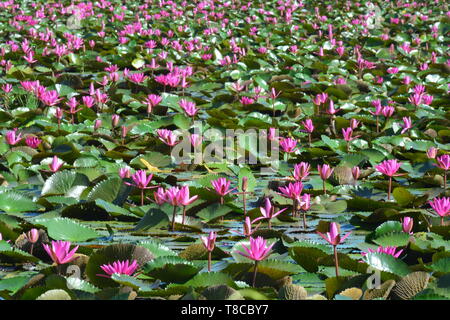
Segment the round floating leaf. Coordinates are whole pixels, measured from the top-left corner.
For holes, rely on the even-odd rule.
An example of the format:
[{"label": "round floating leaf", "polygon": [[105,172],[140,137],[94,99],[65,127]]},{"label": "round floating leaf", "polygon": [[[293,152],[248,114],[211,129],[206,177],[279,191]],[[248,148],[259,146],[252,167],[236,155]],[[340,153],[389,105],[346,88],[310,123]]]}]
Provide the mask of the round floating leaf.
[{"label": "round floating leaf", "polygon": [[75,198],[79,199],[82,193],[87,187],[89,184],[89,179],[85,175],[72,171],[65,170],[63,171],[54,173],[52,176],[45,181],[41,194],[43,195],[58,194],[62,194],[66,196]]},{"label": "round floating leaf", "polygon": [[368,253],[362,258],[367,264],[376,269],[394,274],[400,276],[405,276],[410,273],[408,265],[401,260],[394,257],[388,254],[375,252],[376,253]]},{"label": "round floating leaf", "polygon": [[161,243],[158,242],[154,240],[147,240],[145,241],[139,242],[137,245],[145,248],[149,250],[155,258],[161,257],[164,256],[177,256],[177,253]]},{"label": "round floating leaf", "polygon": [[35,211],[39,210],[42,207],[33,201],[20,193],[13,191],[0,192],[0,210],[4,211],[8,213],[26,212]]},{"label": "round floating leaf", "polygon": [[96,238],[102,236],[94,230],[75,221],[67,218],[55,218],[53,219],[41,219],[35,220],[35,223],[46,227],[49,237],[56,240],[62,240],[74,242],[78,242],[85,241]]},{"label": "round floating leaf", "polygon": [[185,260],[181,258],[174,256],[162,256],[146,264],[144,268],[144,273],[156,279],[160,279],[161,281],[173,283],[182,283],[190,279],[197,274],[201,267],[195,265],[191,262]]},{"label": "round floating leaf", "polygon": [[397,232],[401,232],[402,230],[402,225],[400,222],[396,221],[389,221],[385,222],[375,229],[375,236],[378,237],[379,237],[385,234],[390,233]]},{"label": "round floating leaf", "polygon": [[217,272],[206,272],[204,273],[200,273],[184,284],[186,286],[196,288],[202,288],[219,285],[226,285],[232,288],[237,289],[237,287],[235,283],[230,276],[223,273]]},{"label": "round floating leaf", "polygon": [[220,205],[220,203],[215,203],[201,210],[196,215],[207,222],[208,222],[217,218],[225,215],[232,211],[232,208],[229,207],[225,205]]},{"label": "round floating leaf", "polygon": [[129,194],[132,189],[132,187],[126,185],[120,177],[111,177],[96,184],[88,194],[87,199],[89,201],[103,200],[104,201],[110,202],[116,205],[121,205],[125,201]]},{"label": "round floating leaf", "polygon": [[398,187],[393,190],[393,195],[395,199],[400,206],[405,207],[407,206],[415,200],[415,198],[406,188],[400,187]]},{"label": "round floating leaf", "polygon": [[450,271],[450,258],[443,258],[438,260],[429,266],[427,267],[433,271],[438,272],[449,273]]},{"label": "round floating leaf", "polygon": [[132,276],[122,274],[118,274],[116,273],[111,276],[111,279],[124,286],[127,286],[139,291],[150,291],[157,287],[153,284],[142,281]]},{"label": "round floating leaf", "polygon": [[386,247],[387,246],[395,246],[400,247],[405,246],[408,244],[410,236],[409,234],[402,232],[396,232],[392,233],[386,233],[379,237],[373,240],[376,244]]}]

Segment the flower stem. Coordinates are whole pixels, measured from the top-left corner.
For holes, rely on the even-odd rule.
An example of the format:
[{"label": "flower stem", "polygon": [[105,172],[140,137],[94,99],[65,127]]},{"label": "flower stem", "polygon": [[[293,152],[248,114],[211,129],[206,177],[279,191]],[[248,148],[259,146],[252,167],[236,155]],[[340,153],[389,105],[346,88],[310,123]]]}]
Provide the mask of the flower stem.
[{"label": "flower stem", "polygon": [[178,207],[174,206],[173,210],[172,225],[172,231],[175,231],[175,224],[176,208]]},{"label": "flower stem", "polygon": [[388,202],[390,199],[392,184],[392,178],[390,175],[389,179],[388,194]]},{"label": "flower stem", "polygon": [[144,204],[144,189],[141,189],[141,206],[145,205]]},{"label": "flower stem", "polygon": [[303,225],[305,231],[307,227],[306,220],[306,211],[303,211]]},{"label": "flower stem", "polygon": [[324,194],[327,194],[326,185],[325,180],[323,180],[323,190]]},{"label": "flower stem", "polygon": [[244,215],[245,217],[247,213],[246,206],[246,194],[244,191],[243,196],[243,205]]},{"label": "flower stem", "polygon": [[256,282],[257,270],[258,261],[255,261],[255,265],[254,269],[253,278],[252,286],[255,287]]},{"label": "flower stem", "polygon": [[208,272],[211,272],[211,265],[212,255],[212,251],[208,251]]},{"label": "flower stem", "polygon": [[334,257],[335,265],[335,269],[336,277],[339,277],[339,270],[338,263],[337,246],[335,245],[333,246],[334,252]]},{"label": "flower stem", "polygon": [[444,191],[446,191],[447,187],[447,170],[445,170],[444,173]]},{"label": "flower stem", "polygon": [[185,218],[186,210],[186,206],[183,206],[182,222],[182,225],[186,224],[185,223]]},{"label": "flower stem", "polygon": [[295,217],[296,215],[296,201],[294,198],[293,201],[292,216]]}]

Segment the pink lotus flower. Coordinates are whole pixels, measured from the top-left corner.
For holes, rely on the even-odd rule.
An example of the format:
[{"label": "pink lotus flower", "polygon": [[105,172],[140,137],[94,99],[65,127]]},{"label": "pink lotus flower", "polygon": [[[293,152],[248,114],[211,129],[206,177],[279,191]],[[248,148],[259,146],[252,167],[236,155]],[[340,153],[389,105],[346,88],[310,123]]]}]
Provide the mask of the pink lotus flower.
[{"label": "pink lotus flower", "polygon": [[188,116],[193,117],[196,115],[199,110],[200,109],[196,108],[196,104],[193,102],[183,99],[179,101],[179,103],[180,107],[185,111]]},{"label": "pink lotus flower", "polygon": [[1,88],[5,93],[9,93],[11,92],[13,87],[12,86],[11,84],[4,84]]},{"label": "pink lotus flower", "polygon": [[360,123],[361,122],[355,119],[353,117],[350,121],[350,126],[354,131],[359,125]]},{"label": "pink lotus flower", "polygon": [[45,250],[51,258],[53,262],[59,265],[69,263],[77,258],[73,256],[77,250],[79,246],[74,247],[70,252],[71,242],[67,241],[52,241],[51,247],[46,244],[42,244]]},{"label": "pink lotus flower", "polygon": [[443,220],[445,216],[450,215],[450,198],[446,197],[441,197],[443,198],[434,198],[433,200],[429,201],[430,206],[433,208],[437,215],[441,217],[441,225],[443,225]]},{"label": "pink lotus flower", "polygon": [[357,166],[356,166],[352,168],[351,173],[352,171],[352,175],[354,179],[354,180],[358,180],[358,179],[360,175],[360,168]]},{"label": "pink lotus flower", "polygon": [[[154,187],[148,187],[148,185],[151,181],[153,177],[153,174],[149,174],[148,177],[145,170],[139,170],[132,175],[132,179],[134,183],[133,187],[134,186],[140,189],[149,189]],[[132,185],[128,183],[126,183],[129,185]]]},{"label": "pink lotus flower", "polygon": [[275,209],[272,205],[270,199],[266,198],[265,201],[265,207],[260,207],[260,211],[262,215],[262,217],[260,217],[254,220],[253,222],[256,222],[260,220],[267,219],[269,223],[269,229],[271,229],[271,220],[286,210],[288,209],[286,208],[285,208],[276,212],[275,213]]},{"label": "pink lotus flower", "polygon": [[149,114],[151,113],[153,108],[159,104],[162,100],[162,97],[158,95],[154,94],[149,94],[144,102],[147,106],[147,113]]},{"label": "pink lotus flower", "polygon": [[376,170],[383,174],[388,176],[391,177],[395,176],[397,172],[402,164],[403,163],[398,162],[397,158],[392,160],[386,160],[384,161],[380,164],[376,166],[375,165]]},{"label": "pink lotus flower", "polygon": [[345,141],[349,142],[358,137],[352,137],[353,131],[354,130],[350,127],[347,128],[342,128],[342,130],[343,136]]},{"label": "pink lotus flower", "polygon": [[352,233],[350,232],[349,232],[341,238],[338,228],[338,225],[334,222],[333,221],[330,225],[330,231],[326,233],[326,235],[318,231],[316,231],[320,236],[333,246],[334,254],[335,267],[336,277],[340,276],[339,275],[338,255],[337,254],[337,245],[343,243],[346,238]]},{"label": "pink lotus flower", "polygon": [[306,162],[301,162],[298,164],[294,165],[294,167],[293,176],[295,180],[300,181],[306,178],[310,173],[310,164]]},{"label": "pink lotus flower", "polygon": [[192,197],[190,197],[189,188],[188,186],[182,186],[178,192],[177,196],[178,198],[178,203],[183,206],[187,206],[193,203],[198,197],[198,195],[196,195]]},{"label": "pink lotus flower", "polygon": [[385,106],[384,108],[383,106],[382,112],[383,116],[387,118],[391,117],[393,114],[395,110],[395,108],[391,106]]},{"label": "pink lotus flower", "polygon": [[162,142],[171,147],[172,147],[179,143],[179,141],[177,141],[177,138],[173,131],[166,129],[158,129],[157,132],[159,138]]},{"label": "pink lotus flower", "polygon": [[405,133],[407,131],[412,128],[412,121],[410,117],[403,117],[403,124],[401,125],[403,129],[402,128],[401,134]]},{"label": "pink lotus flower", "polygon": [[334,170],[327,164],[323,164],[325,165],[318,165],[318,171],[320,176],[323,181],[323,191],[325,195],[327,193],[325,181],[330,177]]},{"label": "pink lotus flower", "polygon": [[120,178],[124,179],[126,178],[130,178],[131,174],[130,175],[130,171],[128,167],[123,167],[119,169],[119,174]]},{"label": "pink lotus flower", "polygon": [[338,111],[339,113],[339,109],[335,109],[334,107],[334,103],[333,100],[330,100],[328,108],[326,111],[328,114],[333,115],[337,113]]},{"label": "pink lotus flower", "polygon": [[205,248],[208,252],[212,252],[214,250],[216,238],[217,238],[217,233],[213,231],[211,231],[207,237],[203,236],[201,238],[203,244]]},{"label": "pink lotus flower", "polygon": [[244,96],[240,98],[240,102],[244,105],[249,105],[255,103],[255,100],[252,98],[245,96]]},{"label": "pink lotus flower", "polygon": [[282,196],[292,199],[293,201],[297,201],[300,202],[301,200],[301,195],[303,188],[303,184],[299,181],[297,181],[293,183],[289,183],[287,186],[278,188],[281,193]]},{"label": "pink lotus flower", "polygon": [[364,252],[360,253],[364,256],[365,256],[369,253],[382,253],[393,256],[394,258],[398,258],[403,251],[403,250],[396,251],[398,247],[394,246],[388,246],[386,247],[380,246],[376,249],[378,250],[375,250],[368,248],[368,252]]},{"label": "pink lotus flower", "polygon": [[208,272],[211,272],[211,268],[212,252],[214,250],[216,238],[217,238],[217,233],[213,231],[211,231],[208,236],[209,237],[202,236],[201,239],[205,248],[208,252]]},{"label": "pink lotus flower", "polygon": [[436,158],[439,169],[440,168],[446,171],[450,170],[450,155],[446,154],[445,154]]},{"label": "pink lotus flower", "polygon": [[106,273],[106,275],[100,274],[97,275],[99,276],[109,278],[114,274],[120,274],[132,276],[134,272],[138,269],[139,265],[138,266],[137,260],[132,260],[134,261],[130,264],[129,260],[122,261],[118,260],[110,264],[104,264],[99,267]]},{"label": "pink lotus flower", "polygon": [[302,121],[302,123],[304,127],[306,132],[311,133],[314,131],[314,127],[313,123],[311,119],[307,119],[304,121]]},{"label": "pink lotus flower", "polygon": [[328,99],[328,94],[326,93],[319,93],[321,94],[317,94],[315,98],[313,99],[313,103],[319,106],[326,103]]},{"label": "pink lotus flower", "polygon": [[289,153],[295,152],[297,143],[297,141],[296,139],[288,138],[281,138],[280,142],[280,146],[281,146],[284,152]]},{"label": "pink lotus flower", "polygon": [[211,181],[212,186],[213,186],[215,191],[221,198],[220,202],[222,205],[224,201],[224,197],[231,192],[237,188],[230,189],[231,181],[230,181],[225,178],[219,178]]},{"label": "pink lotus flower", "polygon": [[437,155],[438,149],[434,147],[430,147],[427,151],[426,153],[428,158],[431,159],[435,159]]},{"label": "pink lotus flower", "polygon": [[422,96],[424,95],[420,94],[414,93],[416,94],[411,95],[408,99],[409,102],[415,106],[419,106],[422,102]]},{"label": "pink lotus flower", "polygon": [[148,77],[144,75],[146,74],[140,73],[136,73],[132,74],[129,74],[127,78],[131,81],[138,84],[143,83]]},{"label": "pink lotus flower", "polygon": [[318,231],[316,231],[318,234],[330,244],[334,246],[336,246],[344,242],[344,240],[352,233],[350,232],[349,232],[341,238],[338,229],[338,225],[334,222],[333,221],[330,225],[330,231],[326,233],[326,235]]},{"label": "pink lotus flower", "polygon": [[55,155],[52,159],[52,161],[49,165],[50,170],[54,173],[58,171],[64,164],[65,163],[56,156]]},{"label": "pink lotus flower", "polygon": [[159,205],[161,205],[165,203],[167,199],[166,197],[166,193],[164,189],[162,187],[158,187],[157,191],[155,193],[154,191],[154,196],[155,202]]},{"label": "pink lotus flower", "polygon": [[264,260],[269,254],[270,256],[270,252],[272,248],[275,243],[271,244],[272,245],[267,245],[267,241],[263,238],[261,237],[257,237],[256,239],[252,237],[250,237],[250,248],[246,247],[248,246],[242,245],[242,246],[245,251],[244,252],[240,251],[236,252],[243,256],[248,258],[256,262]]},{"label": "pink lotus flower", "polygon": [[190,136],[190,140],[191,144],[194,148],[198,147],[202,145],[202,137],[200,135],[196,134],[191,134]]},{"label": "pink lotus flower", "polygon": [[21,139],[22,134],[21,133],[17,134],[17,129],[12,130],[8,131],[7,132],[5,138],[7,143],[10,145],[14,145],[18,144],[21,141],[22,137]]},{"label": "pink lotus flower", "polygon": [[31,148],[36,149],[41,144],[42,140],[37,137],[29,136],[25,139],[25,143]]},{"label": "pink lotus flower", "polygon": [[97,131],[102,125],[102,120],[100,119],[96,119],[94,122],[94,131]]},{"label": "pink lotus flower", "polygon": [[413,218],[409,217],[403,217],[405,218],[401,219],[402,227],[403,232],[410,234],[413,234],[412,230],[413,228]]},{"label": "pink lotus flower", "polygon": [[33,244],[37,242],[39,238],[39,233],[37,229],[36,228],[32,228],[31,230],[26,233],[23,234],[27,241]]}]

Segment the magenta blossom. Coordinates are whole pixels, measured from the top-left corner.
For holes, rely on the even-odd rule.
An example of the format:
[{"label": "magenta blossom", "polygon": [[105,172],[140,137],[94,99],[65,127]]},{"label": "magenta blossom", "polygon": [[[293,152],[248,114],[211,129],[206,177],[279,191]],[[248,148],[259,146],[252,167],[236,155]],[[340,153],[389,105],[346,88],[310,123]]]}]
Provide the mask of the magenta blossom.
[{"label": "magenta blossom", "polygon": [[310,164],[306,162],[300,162],[299,164],[295,164],[294,167],[293,176],[295,180],[300,181],[305,179],[310,173]]},{"label": "magenta blossom", "polygon": [[36,148],[41,144],[42,140],[34,136],[28,136],[25,140],[26,144],[30,147],[35,149]]},{"label": "magenta blossom", "polygon": [[216,238],[217,238],[217,233],[213,231],[212,230],[206,238],[206,236],[202,236],[201,239],[204,246],[207,251],[211,252],[214,250]]},{"label": "magenta blossom", "polygon": [[326,233],[326,235],[318,231],[316,231],[319,235],[329,243],[334,246],[336,246],[342,243],[351,233],[352,232],[349,232],[341,238],[341,237],[338,230],[338,225],[334,222],[333,221],[330,225],[330,231]]},{"label": "magenta blossom", "polygon": [[184,110],[189,117],[193,117],[198,113],[199,109],[197,107],[196,109],[196,104],[193,102],[183,99],[179,101],[179,103],[180,107]]},{"label": "magenta blossom", "polygon": [[59,265],[69,263],[77,258],[73,256],[77,250],[79,246],[77,246],[70,251],[71,242],[67,241],[52,241],[51,247],[46,244],[42,244],[45,250],[51,258],[53,262]]},{"label": "magenta blossom", "polygon": [[118,260],[110,264],[104,264],[99,267],[106,273],[106,275],[100,274],[97,275],[99,276],[109,278],[114,274],[120,274],[132,276],[134,272],[138,269],[138,265],[137,260],[132,260],[134,261],[130,264],[129,260],[122,261]]},{"label": "magenta blossom", "polygon": [[281,195],[287,198],[289,198],[295,201],[301,201],[301,195],[303,188],[303,184],[299,181],[297,181],[293,183],[289,183],[287,186],[283,187],[279,187],[280,192],[281,190]]},{"label": "magenta blossom", "polygon": [[438,149],[434,147],[430,147],[427,151],[426,153],[428,158],[431,159],[435,159],[437,155]]},{"label": "magenta blossom", "polygon": [[262,215],[262,217],[257,218],[252,222],[256,222],[260,220],[267,219],[269,223],[269,230],[271,227],[271,220],[286,210],[288,209],[286,208],[285,208],[276,212],[275,213],[275,208],[273,207],[269,198],[265,198],[265,205],[264,207],[260,207],[260,211]]},{"label": "magenta blossom", "polygon": [[403,232],[410,234],[413,234],[412,230],[413,228],[413,218],[409,217],[403,217],[405,218],[401,219],[402,227]]},{"label": "magenta blossom", "polygon": [[388,200],[390,200],[391,191],[392,187],[392,178],[393,176],[397,176],[400,174],[396,174],[400,167],[402,163],[398,162],[397,159],[387,160],[383,161],[380,165],[375,166],[376,170],[383,174],[388,176],[389,177],[388,196]]},{"label": "magenta blossom", "polygon": [[439,169],[440,168],[446,171],[450,170],[450,155],[446,154],[445,154],[441,156],[436,158]]},{"label": "magenta blossom", "polygon": [[281,148],[282,146],[283,151],[287,153],[291,153],[295,151],[296,150],[297,140],[290,138],[281,138],[280,143]]},{"label": "magenta blossom", "polygon": [[378,250],[375,250],[368,248],[368,252],[364,252],[360,253],[364,256],[365,256],[369,253],[382,253],[393,256],[394,258],[398,258],[403,251],[404,250],[401,250],[397,251],[397,247],[395,246],[388,246],[386,247],[380,246],[376,249]]},{"label": "magenta blossom", "polygon": [[403,129],[402,128],[401,134],[405,133],[407,131],[412,128],[412,121],[410,117],[403,117],[403,124],[401,125]]},{"label": "magenta blossom", "polygon": [[231,181],[230,181],[225,178],[219,178],[215,180],[210,181],[215,191],[221,198],[220,203],[223,204],[224,199],[224,195],[225,196],[237,188],[230,189]]},{"label": "magenta blossom", "polygon": [[64,164],[65,163],[56,156],[55,155],[52,159],[52,161],[49,165],[50,170],[54,173],[58,171]]},{"label": "magenta blossom", "polygon": [[201,239],[205,248],[208,252],[208,272],[211,272],[211,268],[212,252],[214,250],[216,238],[217,238],[217,233],[213,231],[211,231],[207,237],[203,236],[202,235]]},{"label": "magenta blossom", "polygon": [[165,129],[158,129],[157,132],[159,138],[162,142],[171,147],[172,147],[179,143],[179,141],[177,141],[177,138],[173,131]]},{"label": "magenta blossom", "polygon": [[441,225],[443,225],[443,221],[444,217],[450,215],[450,198],[448,197],[443,197],[441,198],[434,198],[433,200],[429,201],[430,206],[434,209],[435,213],[441,218]]},{"label": "magenta blossom", "polygon": [[21,136],[22,135],[21,133],[17,134],[17,129],[12,130],[8,131],[7,132],[5,138],[7,143],[10,145],[14,145],[18,144],[21,140],[22,139]]},{"label": "magenta blossom", "polygon": [[380,165],[375,166],[376,170],[383,174],[388,176],[391,177],[396,176],[396,174],[402,164],[396,159],[392,159],[394,160],[387,160],[383,161]]},{"label": "magenta blossom", "polygon": [[250,248],[246,247],[248,246],[242,245],[242,246],[245,251],[244,252],[238,251],[237,253],[254,261],[260,261],[264,259],[269,255],[271,250],[275,243],[271,244],[272,245],[267,245],[267,241],[263,238],[261,237],[257,237],[256,239],[252,237],[250,237]]}]

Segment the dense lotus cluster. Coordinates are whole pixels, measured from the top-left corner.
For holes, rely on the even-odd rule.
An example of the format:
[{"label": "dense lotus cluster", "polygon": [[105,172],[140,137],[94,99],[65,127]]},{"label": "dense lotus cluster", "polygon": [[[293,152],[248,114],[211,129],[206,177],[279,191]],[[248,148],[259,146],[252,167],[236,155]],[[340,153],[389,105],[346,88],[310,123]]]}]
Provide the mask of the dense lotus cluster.
[{"label": "dense lotus cluster", "polygon": [[[408,292],[410,299],[450,299],[448,288],[450,235],[450,193],[447,180],[450,169],[450,9],[446,1],[342,1],[276,0],[262,1],[182,0],[87,1],[25,2],[10,0],[0,3],[0,299],[44,299],[55,294],[53,283],[66,280],[65,294],[72,299],[110,299],[153,298],[207,299],[214,290],[232,292],[235,299],[294,299],[285,293],[295,291],[295,299],[356,299],[343,290],[352,287],[366,300],[375,294],[362,277],[377,269],[385,284],[421,272],[432,280]],[[394,299],[405,285],[399,285],[381,298]],[[235,129],[234,143],[216,138]],[[59,280],[28,282],[38,274]],[[246,141],[250,130],[257,132],[260,140]],[[273,148],[263,153],[261,138]],[[189,151],[180,158],[180,145]]]}]

